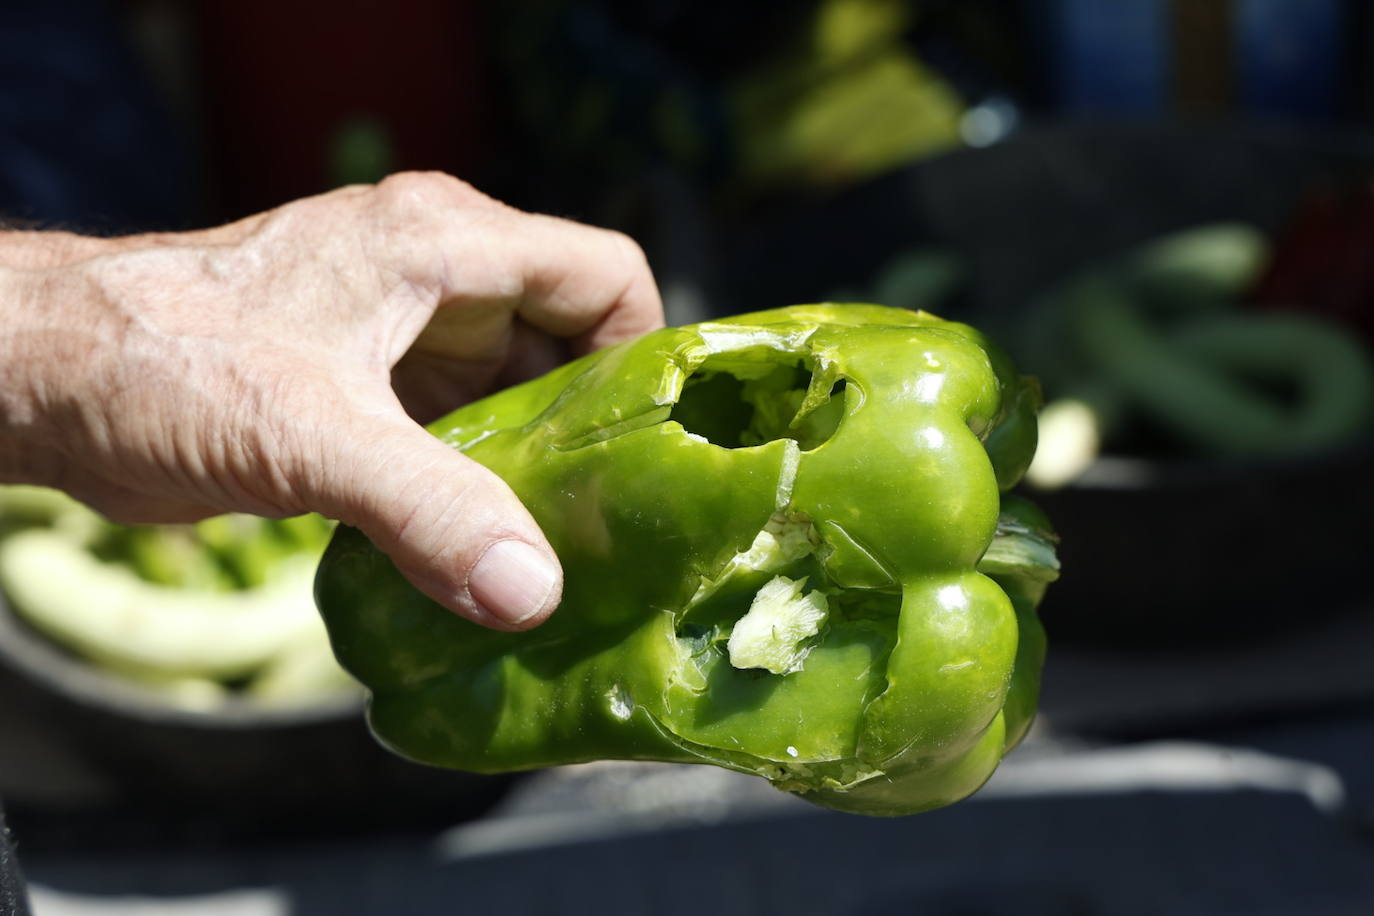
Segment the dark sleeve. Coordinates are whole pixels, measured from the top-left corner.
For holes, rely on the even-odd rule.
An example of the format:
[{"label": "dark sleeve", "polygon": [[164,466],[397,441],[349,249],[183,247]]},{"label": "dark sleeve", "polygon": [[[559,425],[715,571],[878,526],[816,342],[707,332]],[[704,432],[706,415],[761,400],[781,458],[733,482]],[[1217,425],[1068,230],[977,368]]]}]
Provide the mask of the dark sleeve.
[{"label": "dark sleeve", "polygon": [[194,180],[189,144],[128,42],[120,4],[106,0],[0,0],[0,218],[44,228],[60,228],[103,233],[185,228],[191,223]]},{"label": "dark sleeve", "polygon": [[20,874],[2,809],[0,809],[0,916],[28,916],[29,911],[21,874]]}]

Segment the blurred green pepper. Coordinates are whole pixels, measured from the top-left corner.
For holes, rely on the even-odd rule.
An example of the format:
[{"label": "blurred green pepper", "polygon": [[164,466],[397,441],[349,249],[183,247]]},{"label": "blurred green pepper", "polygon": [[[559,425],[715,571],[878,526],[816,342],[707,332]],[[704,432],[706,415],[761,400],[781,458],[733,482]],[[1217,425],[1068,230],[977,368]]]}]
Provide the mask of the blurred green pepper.
[{"label": "blurred green pepper", "polygon": [[504,771],[607,758],[710,763],[757,775],[821,805],[867,814],[898,815],[945,805],[976,791],[1028,727],[1035,705],[1044,642],[1034,608],[1057,567],[1047,522],[1029,505],[1000,495],[1022,475],[1034,450],[1038,388],[975,330],[923,313],[865,305],[796,306],[659,332],[583,358],[541,378],[462,408],[431,425],[430,431],[499,473],[530,508],[564,563],[563,603],[548,623],[522,634],[486,630],[453,615],[414,590],[358,531],[340,528],[322,562],[315,591],[339,660],[372,691],[368,717],[375,734],[395,751],[426,763],[478,771]]}]

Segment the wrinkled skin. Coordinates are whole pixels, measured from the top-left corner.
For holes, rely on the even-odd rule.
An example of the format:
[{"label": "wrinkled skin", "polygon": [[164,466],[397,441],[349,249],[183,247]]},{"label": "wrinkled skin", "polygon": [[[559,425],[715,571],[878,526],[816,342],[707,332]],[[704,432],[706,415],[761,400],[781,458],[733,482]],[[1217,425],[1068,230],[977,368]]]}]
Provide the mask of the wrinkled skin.
[{"label": "wrinkled skin", "polygon": [[[1034,709],[1044,644],[1034,608],[1055,571],[1047,522],[1027,503],[1000,496],[1021,476],[1034,450],[1037,391],[977,331],[925,314],[870,305],[797,306],[650,334],[449,414],[429,427],[438,437],[499,473],[530,508],[565,564],[563,603],[546,624],[525,634],[484,631],[446,613],[408,585],[362,534],[342,529],[326,553],[317,581],[317,597],[340,661],[371,690],[370,723],[379,738],[398,752],[427,763],[479,771],[502,771],[605,758],[706,762],[756,774],[822,805],[865,814],[900,815],[948,804],[975,791],[1027,729]],[[721,643],[761,585],[776,573],[807,579],[834,607],[799,671],[784,675],[732,667]],[[755,568],[738,562],[773,519],[807,531],[814,549]]]},{"label": "wrinkled skin", "polygon": [[119,522],[184,522],[231,510],[276,517],[312,511],[366,530],[416,586],[455,611],[492,627],[531,627],[557,604],[561,575],[554,553],[520,502],[497,477],[427,435],[417,422],[553,367],[570,351],[579,354],[632,338],[663,325],[658,293],[641,251],[624,235],[512,209],[447,175],[403,173],[375,185],[343,188],[208,230],[99,239],[54,232],[0,232],[0,482],[56,486]]}]

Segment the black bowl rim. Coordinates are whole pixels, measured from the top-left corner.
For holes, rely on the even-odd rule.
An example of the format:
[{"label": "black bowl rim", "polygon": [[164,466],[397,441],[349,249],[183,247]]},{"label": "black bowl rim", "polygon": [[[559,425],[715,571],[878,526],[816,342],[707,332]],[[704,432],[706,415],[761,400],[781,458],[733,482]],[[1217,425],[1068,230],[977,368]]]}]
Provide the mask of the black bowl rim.
[{"label": "black bowl rim", "polygon": [[202,728],[232,730],[293,727],[338,721],[360,715],[366,702],[354,692],[307,703],[273,706],[231,695],[212,707],[201,709],[174,705],[156,691],[101,669],[62,648],[24,623],[5,598],[0,593],[0,663],[40,689],[86,707],[145,722]]},{"label": "black bowl rim", "polygon": [[1032,492],[1043,493],[1159,490],[1244,485],[1260,480],[1322,475],[1356,465],[1374,463],[1374,437],[1368,437],[1337,447],[1319,452],[1273,457],[1253,456],[1153,459],[1107,452],[1099,456],[1080,477],[1062,487],[1050,488],[1028,487]]}]

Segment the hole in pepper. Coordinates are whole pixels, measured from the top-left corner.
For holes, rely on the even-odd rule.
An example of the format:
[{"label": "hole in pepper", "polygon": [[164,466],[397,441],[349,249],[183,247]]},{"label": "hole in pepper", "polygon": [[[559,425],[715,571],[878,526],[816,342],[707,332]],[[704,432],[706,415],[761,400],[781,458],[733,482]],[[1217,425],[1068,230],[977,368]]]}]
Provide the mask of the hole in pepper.
[{"label": "hole in pepper", "polygon": [[813,376],[800,360],[786,363],[741,365],[738,360],[709,358],[685,382],[680,396],[668,418],[681,424],[687,432],[702,437],[713,444],[727,448],[750,447],[785,438],[796,440],[803,451],[814,449],[833,436],[843,416],[845,380],[835,381],[825,402],[798,418]]}]

